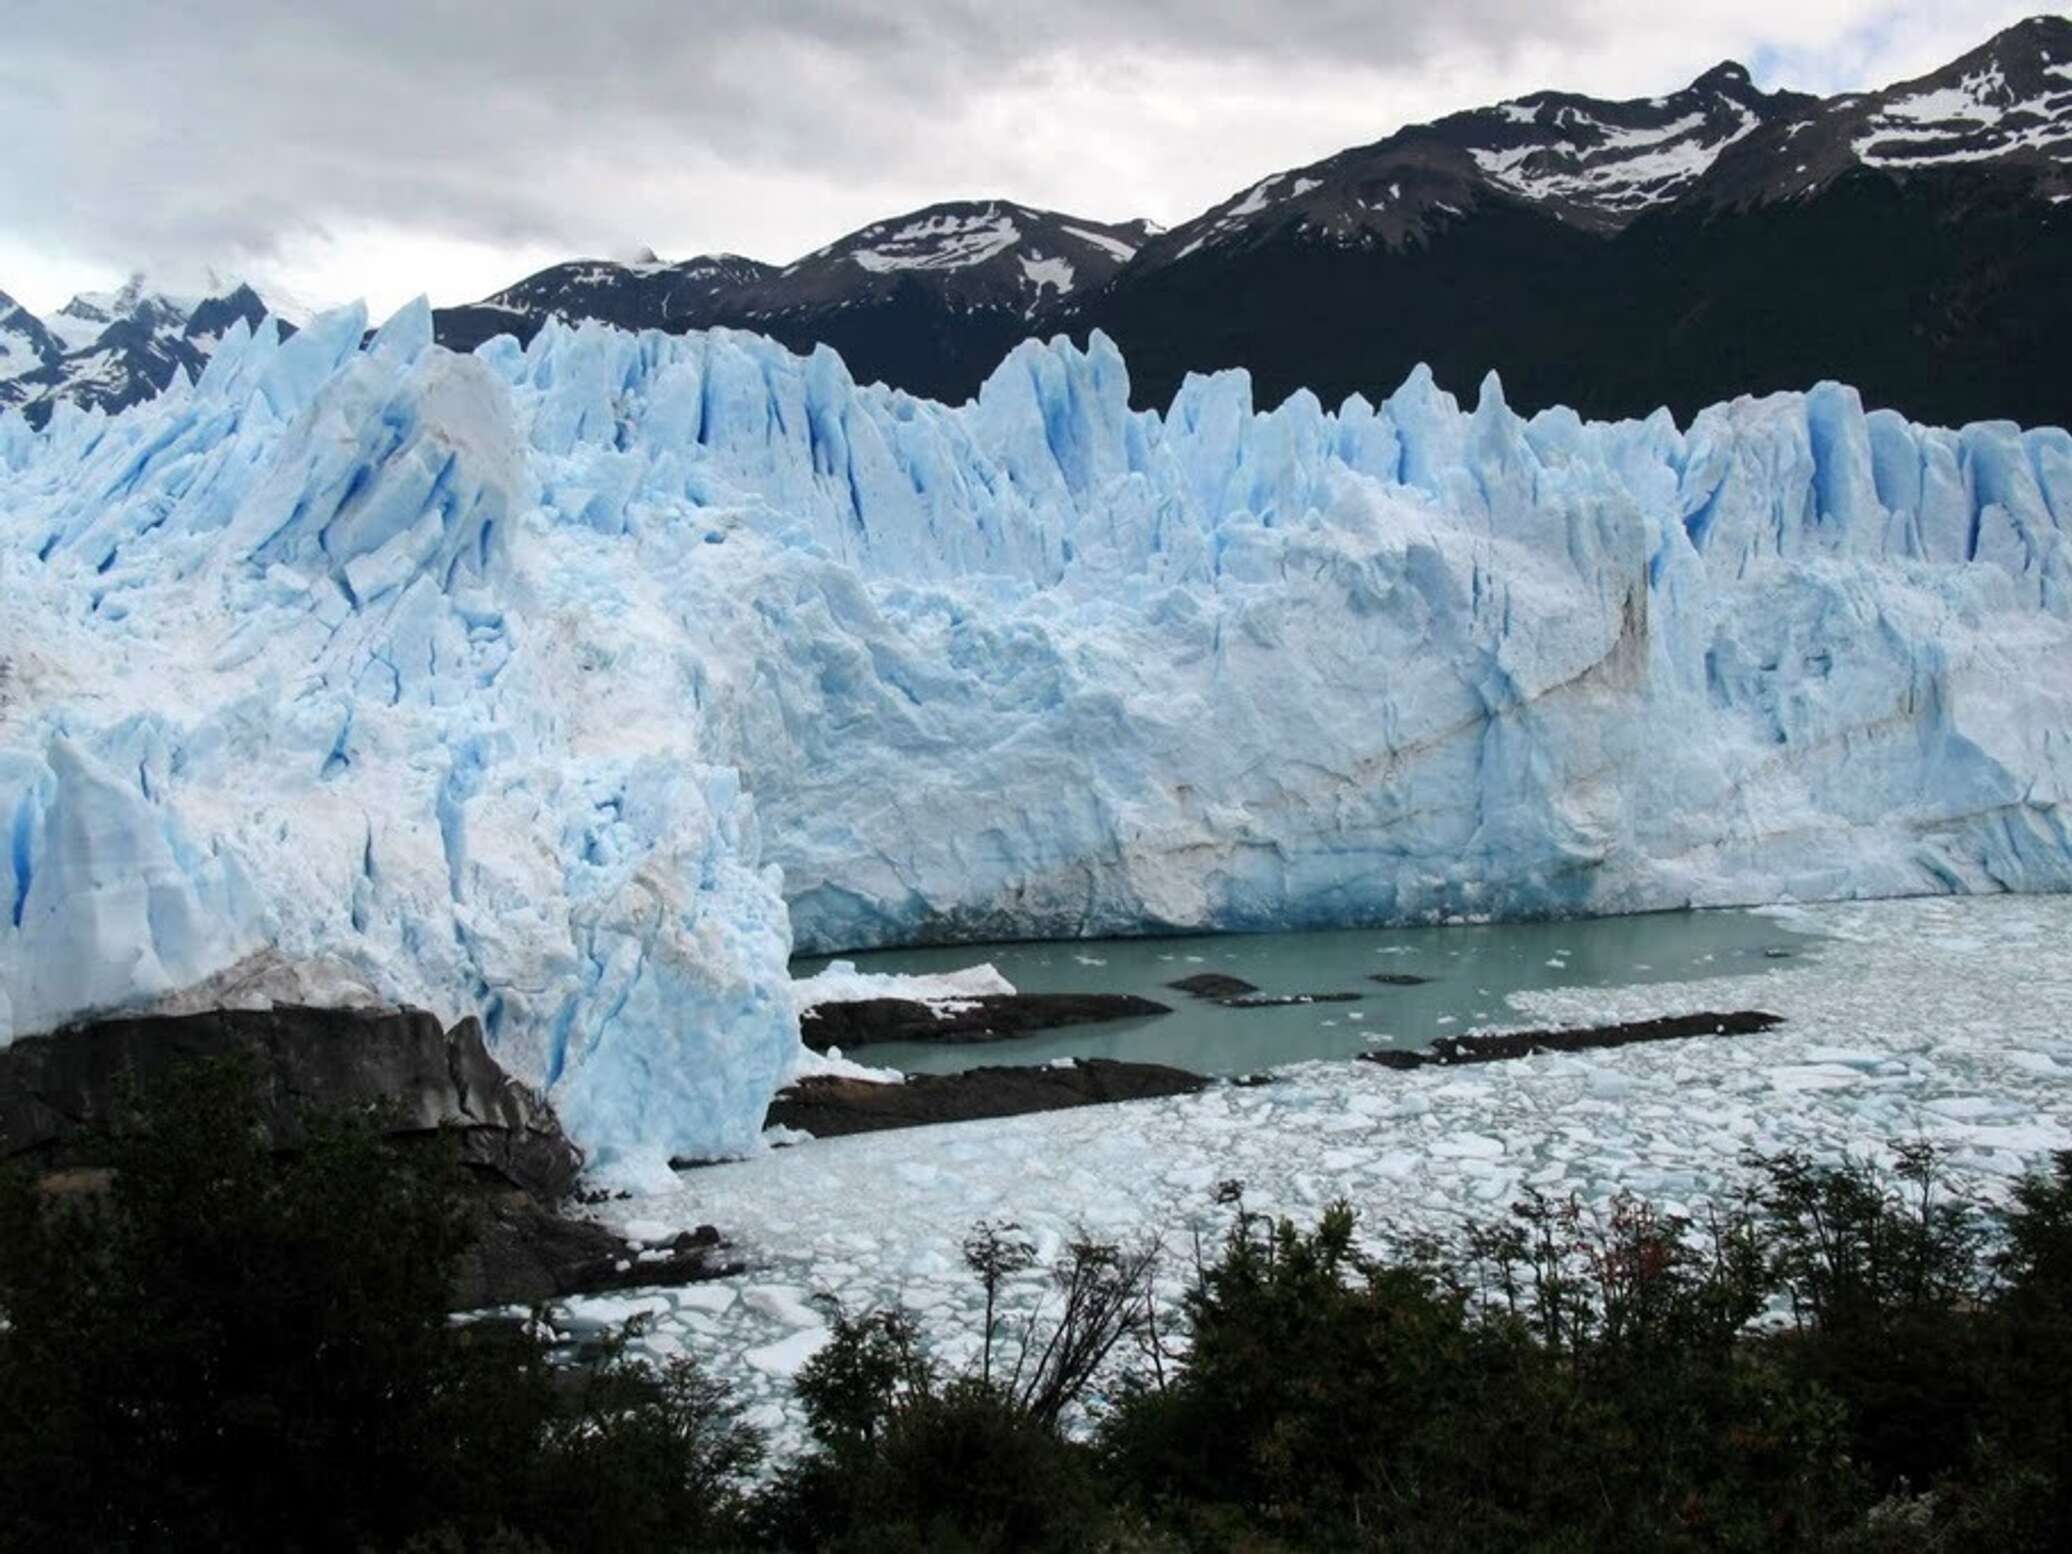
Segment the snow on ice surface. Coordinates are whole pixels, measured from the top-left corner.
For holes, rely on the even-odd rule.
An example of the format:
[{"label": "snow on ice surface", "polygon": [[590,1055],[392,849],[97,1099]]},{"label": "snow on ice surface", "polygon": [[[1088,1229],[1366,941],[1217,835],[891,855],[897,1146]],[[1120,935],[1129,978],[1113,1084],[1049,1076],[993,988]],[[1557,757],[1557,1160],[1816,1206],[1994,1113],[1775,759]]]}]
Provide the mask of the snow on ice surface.
[{"label": "snow on ice surface", "polygon": [[[788,1317],[734,1303],[715,1318],[705,1286],[695,1312],[655,1324],[739,1385],[788,1446],[800,1438],[801,1419],[783,1373],[742,1355],[809,1352],[826,1330],[809,1297],[832,1294],[853,1312],[901,1300],[918,1314],[926,1337],[955,1357],[980,1324],[977,1296],[958,1253],[975,1220],[1013,1221],[1050,1256],[1083,1230],[1109,1240],[1157,1233],[1167,1240],[1166,1298],[1177,1300],[1196,1227],[1212,1241],[1228,1220],[1210,1201],[1218,1181],[1242,1180],[1250,1208],[1310,1220],[1334,1197],[1349,1197],[1373,1234],[1456,1233],[1466,1220],[1502,1217],[1528,1184],[1600,1209],[1619,1187],[1688,1210],[1745,1180],[1745,1150],[1888,1159],[1889,1143],[1926,1137],[1947,1147],[1962,1190],[1992,1201],[2072,1139],[2072,1045],[2061,1016],[2072,989],[2072,898],[1924,899],[1797,909],[1791,917],[1834,939],[1819,956],[1730,979],[1523,995],[1513,1022],[1558,1025],[1632,1019],[1705,1007],[1758,1006],[1786,1016],[1785,1027],[1748,1039],[1670,1043],[1404,1074],[1355,1063],[1296,1065],[1271,1086],[810,1143],[749,1161],[681,1174],[678,1192],[607,1212],[653,1221],[658,1242],[698,1222],[723,1225],[752,1264],[740,1283],[790,1292]],[[1012,1297],[1025,1307],[1042,1283],[1032,1271]]]},{"label": "snow on ice surface", "polygon": [[860,973],[852,962],[836,960],[812,976],[791,983],[796,1006],[800,1011],[826,1004],[889,998],[944,1004],[1016,993],[1016,987],[990,963],[938,974]]},{"label": "snow on ice surface", "polygon": [[1993,423],[1950,432],[1916,427],[1836,386],[1610,426],[1510,412],[1493,378],[1467,411],[1420,371],[1382,405],[1298,396],[1259,413],[1242,372],[1189,380],[1165,415],[1135,412],[1114,346],[1026,343],[960,408],[853,383],[839,359],[724,331],[676,337],[557,325],[459,357],[431,345],[427,311],[413,306],[361,349],[362,313],[332,313],[289,341],[235,324],[201,379],[115,418],[62,408],[43,432],[0,418],[0,1037],[180,991],[262,954],[337,964],[380,995],[481,1018],[499,1054],[541,1084],[608,1176],[653,1184],[665,1159],[753,1149],[766,1099],[797,1053],[788,952],[963,937],[1282,927],[2072,885],[2065,513],[2072,513],[2072,436]]}]

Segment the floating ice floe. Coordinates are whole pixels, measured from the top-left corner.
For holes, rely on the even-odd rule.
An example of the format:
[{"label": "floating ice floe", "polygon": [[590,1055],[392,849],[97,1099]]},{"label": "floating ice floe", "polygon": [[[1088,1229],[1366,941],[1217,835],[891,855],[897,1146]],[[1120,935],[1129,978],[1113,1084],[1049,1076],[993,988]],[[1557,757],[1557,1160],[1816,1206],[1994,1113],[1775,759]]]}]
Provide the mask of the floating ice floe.
[{"label": "floating ice floe", "polygon": [[[1604,1212],[1619,1188],[1692,1212],[1745,1182],[1747,1151],[1890,1161],[1890,1144],[1926,1138],[1943,1148],[1960,1190],[1990,1203],[2072,1141],[2072,1041],[2061,1015],[2072,995],[2072,897],[1921,900],[1805,909],[1798,921],[1834,939],[1821,955],[1699,981],[1519,994],[1510,1015],[1518,1025],[1562,1026],[1636,1020],[1698,1007],[1759,1006],[1786,1017],[1772,1033],[1401,1073],[1355,1062],[1298,1064],[1263,1088],[1222,1087],[1194,1096],[822,1141],[755,1160],[683,1173],[676,1192],[607,1213],[730,1227],[754,1270],[741,1282],[786,1288],[787,1317],[741,1308],[694,1349],[762,1406],[784,1443],[798,1440],[802,1419],[783,1372],[742,1366],[741,1352],[820,1331],[813,1295],[832,1295],[853,1312],[900,1302],[919,1314],[924,1336],[953,1352],[981,1323],[981,1297],[958,1253],[975,1220],[1011,1221],[1052,1255],[1082,1230],[1112,1240],[1159,1234],[1168,1241],[1165,1298],[1178,1300],[1197,1231],[1213,1241],[1229,1218],[1213,1201],[1217,1182],[1241,1180],[1249,1208],[1308,1220],[1343,1195],[1376,1241],[1457,1232],[1467,1220],[1501,1218],[1528,1187]],[[1011,1309],[1028,1310],[1046,1288],[1034,1269],[1012,1291]]]}]

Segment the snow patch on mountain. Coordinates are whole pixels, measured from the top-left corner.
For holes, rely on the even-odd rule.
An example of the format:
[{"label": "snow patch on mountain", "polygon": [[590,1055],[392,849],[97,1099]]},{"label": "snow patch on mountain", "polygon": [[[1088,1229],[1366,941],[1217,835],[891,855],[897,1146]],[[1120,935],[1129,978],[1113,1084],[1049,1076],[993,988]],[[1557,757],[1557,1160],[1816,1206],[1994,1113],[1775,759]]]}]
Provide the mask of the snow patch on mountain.
[{"label": "snow patch on mountain", "polygon": [[[4,293],[0,293],[0,386],[45,367],[61,353],[61,346],[38,319]],[[7,402],[7,391],[0,387],[0,404]]]},{"label": "snow patch on mountain", "polygon": [[[1260,181],[1247,190],[1238,200],[1219,214],[1225,219],[1243,218],[1263,212],[1274,200],[1273,189],[1287,180],[1287,174],[1276,174]],[[1307,180],[1314,188],[1315,180]]]},{"label": "snow patch on mountain", "polygon": [[980,215],[944,213],[891,230],[871,229],[862,236],[874,246],[860,248],[848,255],[856,265],[875,274],[906,270],[953,270],[979,265],[1013,247],[1020,240],[1020,230],[1006,214],[989,213]]},{"label": "snow patch on mountain", "polygon": [[1671,200],[1706,171],[1726,147],[1750,133],[1763,121],[1752,112],[1741,111],[1733,128],[1707,135],[1711,119],[1706,112],[1691,112],[1662,124],[1625,127],[1594,121],[1564,108],[1558,121],[1568,140],[1580,143],[1581,150],[1556,151],[1537,141],[1499,148],[1472,147],[1469,154],[1493,183],[1530,200],[1584,201],[1608,210],[1630,213]]},{"label": "snow patch on mountain", "polygon": [[197,376],[233,318],[255,319],[275,310],[241,281],[205,295],[173,295],[152,288],[143,274],[137,274],[119,292],[78,294],[48,320],[40,321],[0,295],[0,405],[17,404],[39,422],[60,402],[115,411],[156,394],[182,376]]},{"label": "snow patch on mountain", "polygon": [[1039,293],[1047,289],[1061,295],[1070,291],[1074,284],[1075,272],[1069,261],[1062,258],[1030,256],[1020,260],[1023,275],[1034,289]]},{"label": "snow patch on mountain", "polygon": [[2072,162],[2072,94],[2063,87],[2070,66],[2063,56],[2072,48],[2072,24],[2060,17],[2038,16],[2009,28],[1937,72],[1875,92],[1832,99],[1808,119],[1818,138],[1839,129],[1845,158],[1826,171],[1859,163],[1893,171],[1987,163],[2023,164],[2042,171],[2047,182],[2061,181]]},{"label": "snow patch on mountain", "polygon": [[1068,234],[1107,254],[1119,262],[1127,262],[1136,252],[1135,246],[1111,235],[1093,231],[1067,223],[1061,228]]},{"label": "snow patch on mountain", "polygon": [[[1867,164],[1894,167],[1926,166],[1950,162],[1995,160],[2027,151],[2040,151],[2059,161],[2072,161],[2072,102],[2049,94],[2025,98],[2011,87],[2003,66],[1992,62],[1968,73],[1959,81],[1887,100],[1868,119],[1866,131],[1853,142],[1854,153]],[[2043,74],[2060,74],[2066,66],[2043,66]]]}]

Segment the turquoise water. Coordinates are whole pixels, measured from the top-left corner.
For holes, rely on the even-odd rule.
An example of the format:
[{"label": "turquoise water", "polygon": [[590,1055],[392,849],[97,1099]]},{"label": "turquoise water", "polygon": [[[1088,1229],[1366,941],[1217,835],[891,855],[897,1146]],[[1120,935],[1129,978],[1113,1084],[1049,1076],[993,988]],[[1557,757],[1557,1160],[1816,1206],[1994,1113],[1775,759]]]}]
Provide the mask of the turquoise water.
[{"label": "turquoise water", "polygon": [[[1099,1057],[1166,1063],[1212,1074],[1240,1074],[1298,1060],[1346,1058],[1376,1046],[1420,1047],[1479,1025],[1524,1023],[1504,998],[1517,991],[1618,986],[1713,977],[1728,978],[1704,1002],[1723,1009],[1761,1003],[1755,988],[1734,983],[1788,957],[1817,953],[1820,941],[1755,913],[1709,910],[1557,922],[1203,937],[1054,941],[864,952],[839,957],[876,972],[939,972],[991,961],[1022,992],[1129,992],[1170,1005],[1173,1014],[1078,1027],[983,1044],[887,1043],[852,1053],[862,1061],[918,1072],[949,1072],[980,1065],[1045,1063],[1060,1057]],[[1242,977],[1269,994],[1357,992],[1360,1001],[1235,1010],[1193,999],[1166,984],[1201,971]],[[1385,986],[1370,979],[1378,972],[1428,977],[1420,987]],[[805,976],[827,964],[828,956],[797,961],[794,972]]]}]

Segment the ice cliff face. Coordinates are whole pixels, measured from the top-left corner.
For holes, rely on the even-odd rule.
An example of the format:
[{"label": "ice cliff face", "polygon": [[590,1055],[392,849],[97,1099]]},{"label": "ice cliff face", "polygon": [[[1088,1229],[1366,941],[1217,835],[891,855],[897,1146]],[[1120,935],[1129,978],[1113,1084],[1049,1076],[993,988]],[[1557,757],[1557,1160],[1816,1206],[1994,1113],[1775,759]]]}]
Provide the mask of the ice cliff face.
[{"label": "ice cliff face", "polygon": [[251,959],[349,969],[382,995],[483,1016],[503,1059],[549,1085],[571,1132],[620,1175],[749,1144],[794,1040],[786,952],[932,936],[1255,927],[1476,913],[1596,912],[1780,897],[2070,887],[2072,436],[2000,425],[1924,430],[1833,387],[1709,409],[1690,427],[1512,415],[1493,380],[1467,413],[1420,373],[1385,402],[1254,410],[1241,373],[1190,381],[1165,416],[1133,412],[1113,348],[1024,345],[958,409],[854,384],[831,352],[800,359],[750,335],[635,336],[589,325],[447,354],[413,307],[362,348],[356,311],[327,318],[287,343],[234,329],[200,382],[115,419],[62,410],[43,434],[0,418],[0,1036],[183,987]]},{"label": "ice cliff face", "polygon": [[349,311],[277,346],[270,327],[228,343],[196,387],[112,422],[62,409],[42,438],[0,425],[0,663],[0,817],[10,841],[0,871],[0,1032],[43,1029],[77,1011],[136,1002],[259,956],[310,972],[310,997],[329,997],[341,962],[378,992],[451,1014],[479,1009],[491,1040],[519,1071],[548,1085],[567,1126],[607,1174],[650,1177],[670,1153],[746,1149],[796,1034],[784,974],[790,940],[774,875],[758,867],[749,809],[736,773],[699,760],[693,657],[667,628],[667,577],[613,576],[631,557],[543,511],[520,402],[486,363],[431,349],[428,313],[414,308],[360,351],[363,317]]}]

